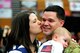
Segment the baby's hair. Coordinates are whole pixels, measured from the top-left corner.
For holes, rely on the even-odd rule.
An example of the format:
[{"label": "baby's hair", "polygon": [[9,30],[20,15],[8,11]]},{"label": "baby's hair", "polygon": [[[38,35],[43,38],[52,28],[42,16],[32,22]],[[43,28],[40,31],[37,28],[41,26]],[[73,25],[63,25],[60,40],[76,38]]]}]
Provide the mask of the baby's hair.
[{"label": "baby's hair", "polygon": [[64,27],[59,27],[55,30],[54,30],[53,34],[55,34],[55,33],[60,35],[58,36],[63,35],[65,35],[63,34],[68,33],[71,37],[71,33]]}]

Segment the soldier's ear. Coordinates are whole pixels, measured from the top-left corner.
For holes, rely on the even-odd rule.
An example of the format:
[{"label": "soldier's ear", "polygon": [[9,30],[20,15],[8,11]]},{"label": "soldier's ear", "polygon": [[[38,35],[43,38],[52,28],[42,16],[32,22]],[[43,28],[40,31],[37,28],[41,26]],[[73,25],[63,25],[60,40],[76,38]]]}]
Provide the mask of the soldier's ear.
[{"label": "soldier's ear", "polygon": [[64,20],[61,20],[60,23],[61,26],[65,25],[64,24]]}]

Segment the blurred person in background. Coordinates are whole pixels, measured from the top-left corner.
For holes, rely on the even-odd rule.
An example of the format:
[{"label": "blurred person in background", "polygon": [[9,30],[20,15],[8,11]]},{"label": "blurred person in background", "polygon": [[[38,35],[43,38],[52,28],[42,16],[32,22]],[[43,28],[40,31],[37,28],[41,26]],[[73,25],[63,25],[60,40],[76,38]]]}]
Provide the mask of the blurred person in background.
[{"label": "blurred person in background", "polygon": [[79,38],[78,43],[80,46],[80,40]]},{"label": "blurred person in background", "polygon": [[77,34],[77,41],[80,46],[80,31],[78,31]]},{"label": "blurred person in background", "polygon": [[4,53],[4,49],[3,40],[3,30],[0,26],[0,53]]},{"label": "blurred person in background", "polygon": [[6,52],[11,53],[36,53],[38,49],[39,43],[39,42],[40,41],[36,40],[36,36],[41,32],[40,25],[41,24],[37,17],[33,12],[25,11],[24,12],[20,12],[17,14],[15,16],[12,20],[11,31],[8,37],[8,43],[6,49],[5,53]]},{"label": "blurred person in background", "polygon": [[7,38],[11,30],[9,26],[7,25],[6,25],[2,28],[0,28],[0,30],[2,30],[1,34],[0,32],[1,39],[0,37],[1,41],[1,47],[2,45],[1,49],[2,47],[2,52],[4,53],[6,45],[7,45]]},{"label": "blurred person in background", "polygon": [[5,48],[7,44],[7,39],[11,30],[10,26],[6,25],[5,25],[3,29],[3,43]]}]

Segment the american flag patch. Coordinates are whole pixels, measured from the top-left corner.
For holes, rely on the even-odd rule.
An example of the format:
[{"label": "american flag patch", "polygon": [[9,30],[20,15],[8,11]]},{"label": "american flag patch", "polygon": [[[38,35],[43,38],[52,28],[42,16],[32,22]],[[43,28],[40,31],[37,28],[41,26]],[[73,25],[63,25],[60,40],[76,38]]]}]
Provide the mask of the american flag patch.
[{"label": "american flag patch", "polygon": [[43,46],[43,47],[41,51],[42,52],[51,52],[52,46],[53,45],[47,45]]}]

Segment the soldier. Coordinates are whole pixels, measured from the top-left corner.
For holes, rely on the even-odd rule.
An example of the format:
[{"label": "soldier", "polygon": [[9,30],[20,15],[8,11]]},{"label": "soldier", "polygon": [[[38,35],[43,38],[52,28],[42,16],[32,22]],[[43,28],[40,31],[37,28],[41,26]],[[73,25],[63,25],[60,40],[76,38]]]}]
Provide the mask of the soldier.
[{"label": "soldier", "polygon": [[[51,36],[53,32],[56,28],[63,26],[65,21],[65,13],[63,8],[57,5],[51,5],[53,6],[48,6],[43,12],[42,19],[42,23],[41,28],[43,32],[44,36],[43,40],[42,38],[43,42],[45,42],[50,39],[51,39],[51,38],[50,34]],[[75,43],[74,40],[73,42]],[[69,51],[68,48],[67,50]],[[70,47],[72,47],[71,45]],[[73,50],[73,49],[72,48],[72,50]],[[66,50],[65,49],[65,51],[66,51]],[[74,51],[75,51],[75,50],[74,49]]]}]

